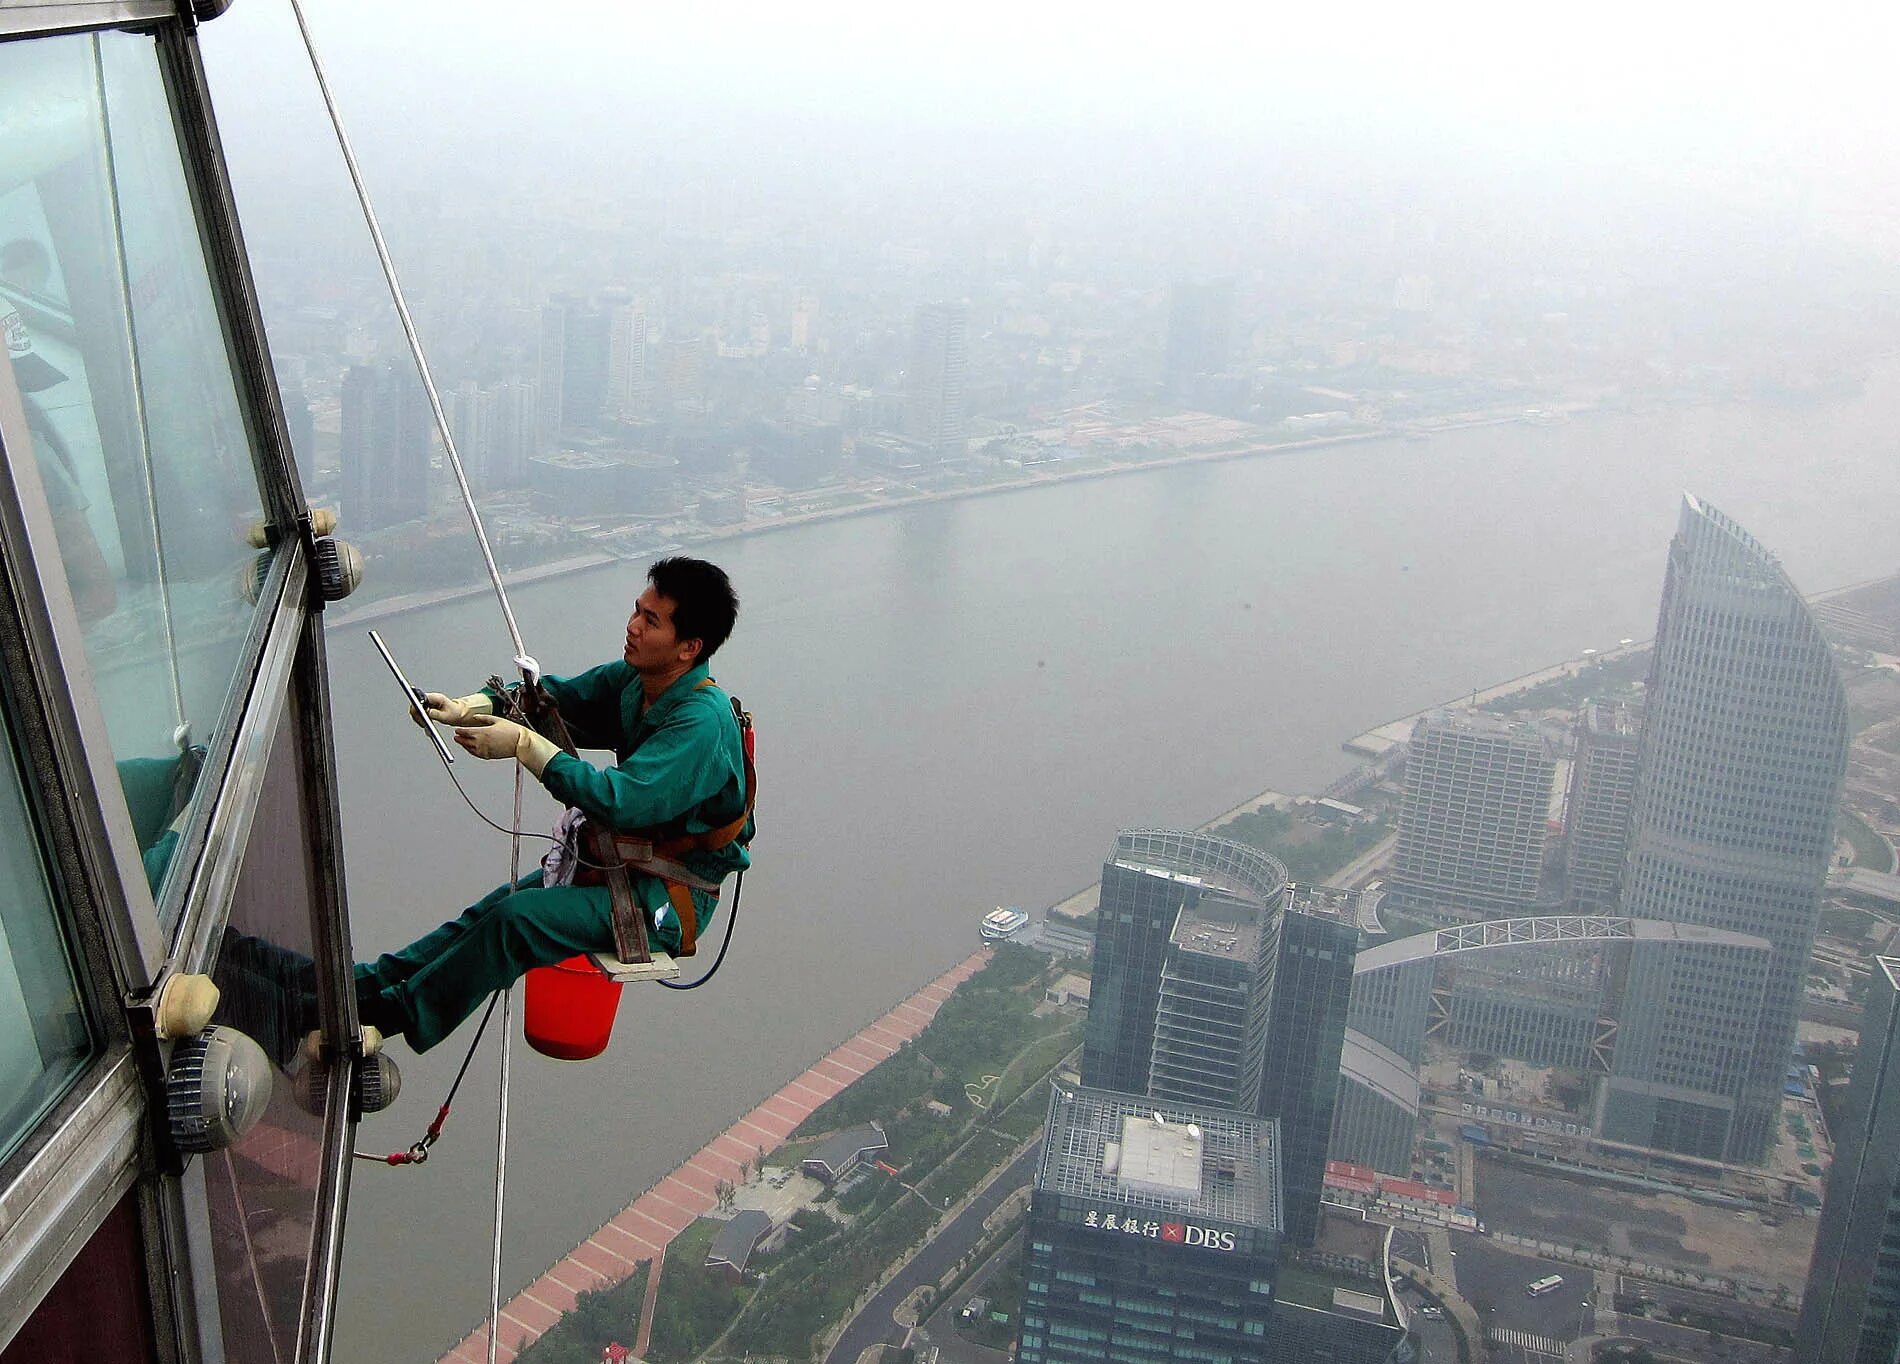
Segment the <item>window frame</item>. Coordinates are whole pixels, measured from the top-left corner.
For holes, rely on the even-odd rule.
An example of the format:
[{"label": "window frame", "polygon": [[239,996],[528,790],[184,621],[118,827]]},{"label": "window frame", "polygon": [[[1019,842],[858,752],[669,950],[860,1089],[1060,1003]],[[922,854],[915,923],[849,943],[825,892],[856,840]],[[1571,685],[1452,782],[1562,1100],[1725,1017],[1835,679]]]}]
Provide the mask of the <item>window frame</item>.
[{"label": "window frame", "polygon": [[[195,36],[196,23],[225,9],[225,0],[30,0],[21,7],[0,6],[0,42],[125,29],[152,38],[239,407],[251,448],[273,553],[176,856],[178,870],[156,903],[147,887],[37,467],[6,457],[27,444],[24,409],[9,377],[0,377],[0,665],[16,669],[26,701],[12,720],[30,798],[37,806],[84,997],[103,1049],[0,1169],[0,1349],[4,1347],[128,1189],[138,1187],[160,1356],[172,1360],[222,1356],[201,1162],[174,1179],[151,1171],[156,1045],[132,1025],[153,990],[170,972],[200,970],[212,960],[224,928],[280,717],[300,713],[316,880],[313,924],[325,1034],[353,1055],[360,1037],[355,1011],[322,617],[311,569],[312,536]],[[313,1364],[329,1358],[356,1118],[349,1102],[355,1066],[333,1069],[295,1357]],[[168,929],[160,907],[177,909]]]}]

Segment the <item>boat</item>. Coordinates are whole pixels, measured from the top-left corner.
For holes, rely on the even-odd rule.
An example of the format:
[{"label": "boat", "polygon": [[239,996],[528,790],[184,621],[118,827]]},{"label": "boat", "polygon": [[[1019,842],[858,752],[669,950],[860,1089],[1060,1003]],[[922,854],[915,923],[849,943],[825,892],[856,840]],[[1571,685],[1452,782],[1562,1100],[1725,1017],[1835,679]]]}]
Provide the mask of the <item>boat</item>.
[{"label": "boat", "polygon": [[984,916],[980,926],[980,934],[984,940],[999,941],[1011,938],[1028,923],[1028,915],[1016,907],[998,907]]}]

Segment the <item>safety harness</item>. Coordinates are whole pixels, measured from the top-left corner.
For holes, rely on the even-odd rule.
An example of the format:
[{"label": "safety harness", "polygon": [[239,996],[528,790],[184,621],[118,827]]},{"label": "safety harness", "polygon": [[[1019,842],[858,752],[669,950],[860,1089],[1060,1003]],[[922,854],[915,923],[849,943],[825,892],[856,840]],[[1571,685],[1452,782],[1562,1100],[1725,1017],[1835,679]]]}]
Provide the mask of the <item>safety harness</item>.
[{"label": "safety harness", "polygon": [[[579,836],[581,855],[573,880],[579,885],[605,885],[609,890],[617,955],[624,961],[645,962],[651,960],[645,914],[632,893],[630,874],[646,875],[662,882],[680,925],[681,938],[675,956],[690,957],[696,955],[697,911],[691,894],[696,889],[718,897],[721,882],[699,876],[678,860],[688,853],[718,850],[740,840],[753,816],[757,789],[753,719],[737,698],[729,698],[742,741],[745,800],[742,814],[722,826],[702,832],[686,832],[683,818],[652,828],[617,831],[590,818],[582,818]],[[502,696],[510,717],[530,726],[573,756],[576,748],[557,707],[542,687],[504,688],[492,677],[490,687]],[[695,690],[718,685],[709,676],[698,683]]]}]

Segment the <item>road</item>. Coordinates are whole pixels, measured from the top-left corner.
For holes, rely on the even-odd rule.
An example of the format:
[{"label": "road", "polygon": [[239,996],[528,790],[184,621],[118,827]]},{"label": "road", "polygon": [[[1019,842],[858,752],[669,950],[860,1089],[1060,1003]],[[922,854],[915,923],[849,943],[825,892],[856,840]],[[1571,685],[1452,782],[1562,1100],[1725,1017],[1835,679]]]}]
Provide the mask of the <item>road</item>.
[{"label": "road", "polygon": [[902,1344],[907,1330],[894,1320],[893,1311],[917,1287],[937,1281],[982,1238],[984,1221],[1008,1195],[1031,1177],[1042,1144],[1038,1139],[974,1199],[864,1306],[846,1326],[825,1359],[825,1364],[854,1364],[865,1349],[879,1343]]}]

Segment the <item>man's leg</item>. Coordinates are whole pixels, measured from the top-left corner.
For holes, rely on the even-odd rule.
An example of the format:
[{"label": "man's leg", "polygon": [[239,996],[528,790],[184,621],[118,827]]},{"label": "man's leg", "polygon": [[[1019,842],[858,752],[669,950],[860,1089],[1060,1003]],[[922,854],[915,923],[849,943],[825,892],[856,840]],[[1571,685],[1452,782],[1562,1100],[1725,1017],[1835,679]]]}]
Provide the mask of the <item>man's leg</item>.
[{"label": "man's leg", "polygon": [[[498,904],[516,892],[504,883],[466,910],[459,918],[447,922],[394,953],[383,954],[374,961],[356,963],[355,974],[360,999],[368,991],[398,986],[445,953]],[[538,869],[522,879],[518,891],[541,886],[542,874]]]},{"label": "man's leg", "polygon": [[[537,884],[508,894],[504,887],[459,918],[393,957],[408,972],[401,979],[387,982],[375,994],[366,1018],[389,1032],[401,1031],[415,1051],[425,1051],[444,1038],[494,991],[512,983],[532,967],[552,964],[581,953],[613,950],[609,896],[605,887],[540,888]],[[424,944],[430,944],[430,958],[422,960]]]}]

